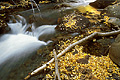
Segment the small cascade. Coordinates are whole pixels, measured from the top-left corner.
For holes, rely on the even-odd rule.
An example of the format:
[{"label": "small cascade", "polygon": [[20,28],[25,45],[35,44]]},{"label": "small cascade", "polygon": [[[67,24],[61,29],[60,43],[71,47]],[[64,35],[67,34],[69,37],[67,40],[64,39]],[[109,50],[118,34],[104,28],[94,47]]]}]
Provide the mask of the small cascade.
[{"label": "small cascade", "polygon": [[[34,17],[36,15],[38,19],[36,19],[37,21],[30,24],[29,25],[24,17],[27,17],[29,20],[28,15],[28,14],[23,17],[19,15],[11,15],[11,18],[8,24],[8,25],[11,29],[11,31],[7,34],[1,35],[0,38],[0,80],[6,80],[6,79],[9,74],[14,68],[18,67],[22,64],[23,64],[25,60],[26,60],[33,55],[35,54],[38,49],[43,47],[44,46],[45,46],[51,42],[50,39],[51,37],[55,36],[57,32],[55,30],[56,25],[42,25],[47,23],[52,24],[56,23],[57,19],[60,18],[65,15],[63,12],[59,12],[62,10],[60,9],[52,10],[43,10],[42,14],[39,15],[35,14],[35,10],[33,7],[32,10],[33,12],[26,12],[30,14],[34,13]],[[72,8],[82,5],[82,4],[84,5],[86,4],[87,6],[89,2],[92,2],[96,0],[66,0],[67,1],[71,3],[65,3],[68,4],[72,7],[68,7],[70,8],[69,11],[70,13],[72,10]],[[32,2],[36,4],[38,10],[36,11],[40,12],[40,11],[37,5],[34,0],[31,0]],[[68,11],[67,10],[68,6],[65,13],[67,14]],[[43,7],[46,9],[50,8],[49,7],[45,8],[45,6]],[[42,16],[42,18],[39,18],[39,16]],[[42,24],[38,24],[41,22],[43,22]],[[72,3],[75,2],[76,1],[76,3]],[[61,15],[58,14],[62,13],[61,14]],[[32,3],[31,5],[33,6]],[[43,26],[38,26],[41,25]],[[24,14],[26,14],[25,12]]]},{"label": "small cascade", "polygon": [[33,35],[39,39],[40,40],[45,41],[49,40],[53,35],[54,37],[56,30],[55,32],[55,27],[58,25],[43,25],[37,28],[33,31]]},{"label": "small cascade", "polygon": [[77,7],[81,5],[81,6],[85,6],[92,2],[96,1],[97,0],[67,0],[67,2],[71,2],[67,4],[69,4],[73,7]]},{"label": "small cascade", "polygon": [[[9,24],[8,22],[8,26],[11,28],[11,32],[10,30],[9,34],[5,34],[1,36],[0,37],[0,78],[1,80],[5,80],[5,78],[13,68],[17,67],[22,64],[25,60],[35,53],[38,49],[50,43],[52,41],[49,41],[50,37],[50,36],[52,37],[55,32],[55,29],[56,25],[47,25],[39,26],[38,28],[34,28],[36,27],[32,25],[33,28],[32,31],[28,31],[26,30],[30,27],[26,22],[26,21],[23,17],[18,15],[17,18],[18,16],[20,20],[17,20],[16,18],[16,23],[12,23],[12,22],[11,20]],[[48,38],[49,38],[45,43],[43,40],[47,38],[46,37]],[[42,41],[39,40],[40,38]],[[15,18],[14,16],[13,18]],[[45,37],[43,36],[47,36]]]},{"label": "small cascade", "polygon": [[[6,61],[7,60],[11,59],[11,58],[15,60],[22,56],[22,57],[27,55],[32,52],[33,52],[38,49],[39,49],[39,47],[43,45],[47,45],[48,44],[42,41],[40,41],[35,37],[30,36],[28,35],[20,34],[14,35],[6,34],[2,36],[1,39],[2,41],[0,43],[1,47],[0,45],[0,65]],[[6,39],[7,38],[9,39]]]}]

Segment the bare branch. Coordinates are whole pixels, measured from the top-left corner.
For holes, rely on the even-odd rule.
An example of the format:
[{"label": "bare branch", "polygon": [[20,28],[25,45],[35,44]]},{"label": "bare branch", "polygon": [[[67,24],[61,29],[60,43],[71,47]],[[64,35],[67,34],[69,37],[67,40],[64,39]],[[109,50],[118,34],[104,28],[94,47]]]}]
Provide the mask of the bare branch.
[{"label": "bare branch", "polygon": [[[103,36],[101,37],[107,36],[116,35],[120,33],[120,30],[116,30],[118,31],[104,32],[106,33],[97,32],[90,34],[92,35],[87,36],[84,38],[72,44],[71,44],[65,49],[60,53],[57,55],[57,58],[61,56],[67,52],[69,50],[76,45],[83,43],[88,40],[91,39],[96,36]],[[34,75],[48,66],[46,65],[49,64],[53,62],[54,62],[54,58],[51,59],[51,60],[42,66],[38,68],[31,73],[31,76],[28,75],[25,79],[27,79],[31,77],[33,75]]]},{"label": "bare branch", "polygon": [[58,62],[56,52],[54,48],[53,51],[53,52],[55,60],[55,72],[58,78],[58,80],[61,80],[58,68]]}]

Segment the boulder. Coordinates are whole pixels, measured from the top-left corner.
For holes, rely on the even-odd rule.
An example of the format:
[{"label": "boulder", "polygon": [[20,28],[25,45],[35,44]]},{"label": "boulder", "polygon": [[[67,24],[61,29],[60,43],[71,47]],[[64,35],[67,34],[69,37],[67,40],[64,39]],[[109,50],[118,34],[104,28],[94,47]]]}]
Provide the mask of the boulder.
[{"label": "boulder", "polygon": [[113,42],[109,50],[109,55],[110,57],[113,61],[114,62],[118,65],[120,66],[120,33],[115,40],[114,44]]},{"label": "boulder", "polygon": [[111,5],[105,8],[101,13],[101,15],[112,17],[115,17],[120,18],[120,3],[116,3],[118,4]]},{"label": "boulder", "polygon": [[[25,17],[30,24],[35,23],[33,24],[37,27],[43,25],[47,25],[45,24],[50,25],[58,24],[61,17],[65,16],[65,15],[73,12],[75,10],[71,8],[71,9],[64,8],[64,10],[62,10],[63,8],[63,6],[57,9],[53,9],[54,7],[55,6],[51,6],[52,9],[49,9],[45,8],[45,9],[41,9],[41,12],[38,12],[33,15],[32,13],[32,15],[28,15],[29,12],[33,10],[32,9],[26,12],[21,13],[23,14],[20,13],[21,15]],[[47,9],[48,10],[44,10],[46,9]],[[27,18],[26,16],[27,14]]]},{"label": "boulder", "polygon": [[63,19],[61,23],[62,24],[57,25],[56,30],[60,31],[64,31],[68,33],[72,33],[76,32],[80,33],[82,31],[80,30],[90,26],[90,22],[88,18],[87,18],[82,15],[73,13],[68,15],[64,17],[63,18]]},{"label": "boulder", "polygon": [[109,17],[109,18],[107,22],[112,24],[117,27],[118,26],[120,26],[120,19],[115,17]]},{"label": "boulder", "polygon": [[89,4],[90,5],[93,7],[100,9],[103,9],[109,5],[116,1],[117,0],[96,0],[96,1]]}]

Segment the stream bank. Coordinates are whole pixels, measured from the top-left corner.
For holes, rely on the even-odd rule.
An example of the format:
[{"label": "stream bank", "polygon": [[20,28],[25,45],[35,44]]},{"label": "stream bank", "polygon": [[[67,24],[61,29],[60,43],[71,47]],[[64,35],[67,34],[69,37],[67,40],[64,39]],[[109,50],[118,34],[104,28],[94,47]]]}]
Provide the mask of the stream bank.
[{"label": "stream bank", "polygon": [[[44,48],[38,50],[32,58],[31,58],[18,68],[13,70],[9,76],[8,77],[9,80],[23,79],[28,74],[38,67],[50,60],[53,56],[52,50],[56,48],[56,52],[59,53],[64,50],[67,46],[83,38],[84,37],[89,35],[95,32],[105,32],[114,30],[118,30],[117,28],[112,25],[114,24],[105,21],[103,17],[99,14],[94,13],[96,12],[91,12],[87,11],[87,10],[83,12],[78,12],[81,10],[79,6],[79,11],[75,11],[71,13],[67,14],[60,19],[60,23],[57,24],[56,20],[54,24],[56,23],[57,25],[56,29],[62,33],[63,33],[54,38],[52,38],[53,43],[49,45]],[[120,78],[119,67],[114,63],[112,61],[109,57],[107,50],[109,47],[114,41],[116,37],[117,36],[111,36],[109,37],[98,37],[93,39],[89,41],[84,44],[80,45],[76,45],[73,49],[69,50],[66,54],[59,58],[59,64],[60,74],[61,78],[66,80],[83,79],[95,80],[110,79],[119,79]],[[52,64],[49,64],[49,66],[38,74],[37,76],[31,78],[31,79],[29,80],[54,79],[55,72],[54,67],[55,66],[53,62]],[[38,26],[40,25],[42,24],[38,24]],[[90,10],[92,10],[91,7]]]}]

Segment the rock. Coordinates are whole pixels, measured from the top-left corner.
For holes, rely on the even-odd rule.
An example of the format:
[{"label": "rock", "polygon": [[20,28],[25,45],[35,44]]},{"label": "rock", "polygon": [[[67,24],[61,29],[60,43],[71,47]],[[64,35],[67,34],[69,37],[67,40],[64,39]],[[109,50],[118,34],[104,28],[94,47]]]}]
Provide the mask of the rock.
[{"label": "rock", "polygon": [[[24,18],[28,21],[27,22],[31,24],[32,24],[33,22],[36,27],[43,25],[52,25],[60,23],[60,18],[66,15],[67,14],[71,13],[75,10],[71,8],[72,9],[69,9],[65,8],[65,5],[67,7],[67,5],[64,4],[63,6],[63,4],[59,7],[57,8],[59,9],[54,9],[56,4],[49,4],[45,5],[41,5],[40,12],[39,12],[37,8],[34,9],[35,13],[33,16],[33,10],[32,9],[25,11],[17,13],[21,15],[24,17],[26,17]],[[64,8],[64,11],[62,10],[64,6],[65,10]]]},{"label": "rock", "polygon": [[117,0],[96,0],[96,1],[89,4],[90,5],[94,7],[99,9],[103,9],[109,5],[116,1]]},{"label": "rock", "polygon": [[74,17],[73,19],[77,20],[76,25],[79,26],[83,26],[83,28],[88,26],[89,22],[90,23],[88,19],[81,15]]},{"label": "rock", "polygon": [[120,18],[120,3],[116,3],[118,4],[111,5],[105,8],[101,13],[101,15],[112,17],[115,17]]},{"label": "rock", "polygon": [[3,34],[8,32],[9,30],[10,32],[10,29],[5,21],[0,19],[0,34]]},{"label": "rock", "polygon": [[39,26],[48,24],[49,25],[57,24],[57,18],[59,18],[58,16],[56,19],[56,16],[54,20],[54,15],[49,14],[51,15],[49,17],[45,15],[47,14],[45,12],[44,14],[45,16],[42,15],[41,17],[41,13],[36,13],[35,15],[31,15],[29,18],[29,22],[30,24],[34,23],[34,25],[38,27]]},{"label": "rock", "polygon": [[56,30],[60,31],[64,31],[68,33],[72,33],[76,32],[80,33],[82,29],[86,28],[90,26],[90,22],[89,19],[80,14],[79,14],[74,13],[70,14],[66,16],[64,16],[64,17],[61,24],[57,25]]},{"label": "rock", "polygon": [[58,4],[54,6],[54,9],[57,9],[65,7],[72,7],[68,4],[63,3],[59,4]]},{"label": "rock", "polygon": [[114,62],[118,65],[120,66],[120,33],[115,40],[114,44],[113,42],[109,50],[109,55],[110,57],[113,61]]},{"label": "rock", "polygon": [[104,55],[105,56],[109,54],[106,52],[109,47],[109,45],[115,40],[113,39],[105,38],[103,39],[97,39],[96,42],[89,42],[88,44],[84,45],[83,51],[87,53],[91,53],[89,54],[99,56]]},{"label": "rock", "polygon": [[117,25],[120,26],[120,19],[115,17],[109,17],[109,20],[106,22],[113,24],[113,25]]}]

